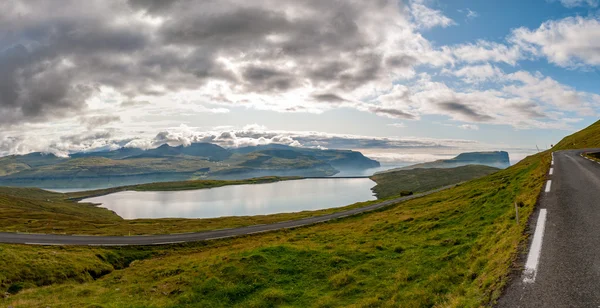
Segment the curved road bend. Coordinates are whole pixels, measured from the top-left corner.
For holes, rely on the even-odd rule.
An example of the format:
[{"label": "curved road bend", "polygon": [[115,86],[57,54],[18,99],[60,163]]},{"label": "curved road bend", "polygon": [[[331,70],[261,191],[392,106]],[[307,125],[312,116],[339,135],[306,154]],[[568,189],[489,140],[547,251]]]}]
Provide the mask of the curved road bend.
[{"label": "curved road bend", "polygon": [[579,155],[584,152],[600,152],[600,148],[580,150],[560,151],[553,154],[553,165],[547,176],[546,183],[533,218],[537,220],[533,222],[535,230],[528,254],[523,274],[512,279],[498,303],[498,307],[600,307],[600,163],[583,158]]},{"label": "curved road bend", "polygon": [[280,222],[271,224],[258,225],[229,229],[224,229],[194,233],[173,234],[163,235],[133,236],[92,236],[70,235],[40,234],[8,233],[0,233],[0,243],[30,244],[43,245],[73,245],[106,246],[143,245],[150,245],[173,244],[177,243],[201,241],[233,237],[252,234],[299,227],[320,223],[349,216],[380,209],[390,205],[438,192],[456,186],[450,185],[432,191],[394,199],[363,207],[335,213],[296,220]]}]

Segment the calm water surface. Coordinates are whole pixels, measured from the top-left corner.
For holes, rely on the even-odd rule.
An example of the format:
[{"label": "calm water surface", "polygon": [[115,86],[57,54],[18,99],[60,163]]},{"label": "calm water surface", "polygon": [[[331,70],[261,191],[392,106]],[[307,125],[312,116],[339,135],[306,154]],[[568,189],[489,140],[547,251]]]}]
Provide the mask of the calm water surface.
[{"label": "calm water surface", "polygon": [[210,218],[226,216],[243,216],[295,212],[339,207],[362,201],[375,200],[371,189],[376,184],[368,178],[362,179],[310,179],[287,181],[265,184],[225,186],[217,188],[186,191],[164,192],[141,192],[127,191],[83,200],[82,202],[102,203],[102,207],[110,209],[125,219],[148,218]]}]

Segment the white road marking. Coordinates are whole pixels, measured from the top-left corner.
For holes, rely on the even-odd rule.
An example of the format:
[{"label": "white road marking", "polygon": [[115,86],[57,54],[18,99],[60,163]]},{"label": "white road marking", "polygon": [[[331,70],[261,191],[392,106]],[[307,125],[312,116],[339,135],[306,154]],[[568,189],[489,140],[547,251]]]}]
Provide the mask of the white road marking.
[{"label": "white road marking", "polygon": [[38,243],[32,242],[28,242],[23,244],[30,245],[37,245],[54,246],[61,246],[65,244],[53,243]]},{"label": "white road marking", "polygon": [[551,164],[552,165],[554,165],[554,161],[552,159]]},{"label": "white road marking", "polygon": [[552,168],[550,168],[549,173],[549,175],[553,175],[553,173],[554,169]]},{"label": "white road marking", "polygon": [[547,193],[551,191],[551,185],[552,181],[550,180],[548,180],[546,185],[545,192]]},{"label": "white road marking", "polygon": [[545,227],[547,213],[547,209],[541,209],[534,234],[534,236],[525,266],[523,282],[526,283],[533,283],[535,280],[537,274],[537,270],[541,253],[541,249],[542,245]]}]

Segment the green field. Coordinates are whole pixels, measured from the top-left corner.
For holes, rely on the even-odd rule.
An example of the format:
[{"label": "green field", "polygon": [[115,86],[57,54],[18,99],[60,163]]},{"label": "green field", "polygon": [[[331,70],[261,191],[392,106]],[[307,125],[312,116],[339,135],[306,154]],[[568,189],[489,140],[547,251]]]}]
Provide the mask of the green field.
[{"label": "green field", "polygon": [[[148,248],[152,254],[124,269],[113,270],[98,279],[88,278],[86,282],[65,278],[66,283],[26,289],[4,300],[7,304],[27,306],[49,305],[54,306],[82,306],[96,304],[106,307],[199,306],[228,307],[263,307],[280,305],[303,306],[401,306],[412,307],[437,305],[476,306],[488,303],[498,296],[521,241],[527,215],[532,211],[549,164],[549,153],[528,158],[515,166],[446,191],[406,202],[385,210],[309,227],[240,238],[185,245],[177,247],[158,247]],[[29,247],[14,245],[2,245],[3,252],[9,250],[26,261],[39,253],[50,257],[54,252],[75,255],[98,253],[96,249],[89,253],[85,248]],[[522,202],[522,224],[515,225],[513,202]],[[61,263],[45,264],[44,272],[62,271]],[[118,252],[132,255],[138,249],[121,247]]]},{"label": "green field", "polygon": [[452,168],[435,168],[403,170],[379,173],[370,178],[378,184],[372,189],[378,198],[387,198],[393,196],[398,195],[402,192],[409,192],[416,193],[431,190],[437,188],[466,181],[484,176],[500,170],[497,168],[481,165],[469,165],[465,166]]},{"label": "green field", "polygon": [[[508,279],[508,274],[520,248],[524,246],[526,223],[535,206],[550,164],[550,152],[544,152],[527,158],[512,167],[460,185],[448,190],[405,202],[382,210],[308,227],[230,239],[165,247],[103,249],[64,247],[35,247],[16,245],[0,245],[0,260],[6,260],[0,277],[2,288],[25,289],[0,301],[4,306],[29,307],[47,306],[56,307],[86,306],[97,307],[249,307],[299,306],[320,307],[477,307],[491,304],[497,299]],[[563,149],[579,144],[580,136],[600,135],[600,123],[596,123],[578,135],[571,136],[567,144],[557,144]],[[520,224],[515,223],[514,202],[520,206]],[[115,266],[106,260],[109,254],[123,261]],[[600,146],[600,137],[598,143],[580,142],[587,147]],[[54,281],[44,281],[46,276],[60,277]],[[122,268],[133,259],[137,260]]]}]

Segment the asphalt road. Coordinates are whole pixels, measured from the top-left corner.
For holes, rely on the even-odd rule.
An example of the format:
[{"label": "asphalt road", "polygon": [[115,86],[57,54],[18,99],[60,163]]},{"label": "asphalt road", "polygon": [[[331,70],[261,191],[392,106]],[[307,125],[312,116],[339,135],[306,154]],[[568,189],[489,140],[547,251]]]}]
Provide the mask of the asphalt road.
[{"label": "asphalt road", "polygon": [[[498,302],[498,307],[600,307],[600,163],[588,160],[579,155],[583,152],[600,152],[600,149],[587,149],[555,152],[552,173],[547,176],[551,183],[545,185],[537,211],[533,217],[531,228],[533,235],[521,275],[514,275],[505,292]],[[535,251],[540,251],[538,258]],[[539,245],[535,244],[537,236]],[[531,270],[536,265],[535,270]]]},{"label": "asphalt road", "polygon": [[378,203],[368,206],[330,214],[289,221],[280,222],[271,224],[258,225],[229,229],[225,229],[193,233],[189,233],[162,235],[134,236],[92,236],[70,235],[42,234],[12,233],[0,233],[0,243],[7,243],[29,244],[44,245],[72,245],[105,246],[146,245],[150,245],[173,244],[177,243],[201,241],[225,238],[299,227],[320,223],[366,212],[377,210],[390,205],[431,194],[455,186],[453,185],[431,191],[410,196],[402,197]]}]

